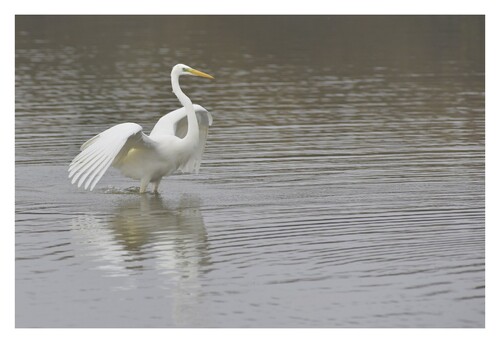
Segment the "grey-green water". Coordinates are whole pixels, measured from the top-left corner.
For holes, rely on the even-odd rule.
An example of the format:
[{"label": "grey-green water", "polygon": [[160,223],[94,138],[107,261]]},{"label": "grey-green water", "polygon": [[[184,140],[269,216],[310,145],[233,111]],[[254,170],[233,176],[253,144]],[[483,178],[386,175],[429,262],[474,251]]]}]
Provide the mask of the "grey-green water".
[{"label": "grey-green water", "polygon": [[[16,17],[16,327],[484,327],[484,261],[484,17],[109,17]],[[77,189],[67,179],[67,166],[86,139],[120,122],[138,122],[149,132],[162,114],[180,106],[169,86],[170,68],[180,62],[213,74],[216,82],[184,78],[180,84],[193,101],[211,110],[214,118],[200,174],[171,176],[162,182],[159,196],[137,194],[137,183],[110,169],[92,193]]]}]

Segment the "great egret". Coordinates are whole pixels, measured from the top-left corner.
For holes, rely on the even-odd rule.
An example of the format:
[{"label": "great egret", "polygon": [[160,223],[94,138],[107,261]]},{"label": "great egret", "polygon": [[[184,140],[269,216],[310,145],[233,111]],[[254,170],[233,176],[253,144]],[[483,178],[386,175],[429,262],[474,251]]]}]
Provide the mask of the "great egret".
[{"label": "great egret", "polygon": [[78,181],[78,187],[84,185],[85,189],[93,189],[110,165],[117,168],[126,176],[140,181],[140,193],[144,193],[151,182],[154,186],[154,192],[157,193],[161,178],[177,171],[198,173],[209,127],[213,121],[209,111],[198,105],[193,105],[190,99],[182,91],[179,84],[179,76],[184,75],[192,75],[212,79],[212,76],[182,64],[178,64],[173,67],[171,74],[171,80],[173,91],[181,103],[183,107],[164,115],[154,127],[149,136],[144,134],[140,125],[133,123],[123,123],[114,126],[93,137],[81,146],[81,151],[73,160],[68,169],[72,184]]}]

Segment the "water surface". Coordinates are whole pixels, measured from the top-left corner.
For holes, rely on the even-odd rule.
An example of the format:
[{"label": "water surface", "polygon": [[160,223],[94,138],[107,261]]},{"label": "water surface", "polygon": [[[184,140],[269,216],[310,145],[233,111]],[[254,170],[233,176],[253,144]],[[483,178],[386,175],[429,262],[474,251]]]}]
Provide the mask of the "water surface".
[{"label": "water surface", "polygon": [[[16,327],[484,327],[484,17],[195,17],[16,17]],[[184,77],[180,84],[193,101],[211,110],[214,118],[200,175],[175,175],[163,180],[159,196],[137,194],[138,183],[110,169],[92,193],[77,189],[67,178],[67,166],[85,140],[119,122],[137,122],[149,132],[161,115],[180,106],[169,86],[170,68],[180,62],[215,75],[215,82]]]}]

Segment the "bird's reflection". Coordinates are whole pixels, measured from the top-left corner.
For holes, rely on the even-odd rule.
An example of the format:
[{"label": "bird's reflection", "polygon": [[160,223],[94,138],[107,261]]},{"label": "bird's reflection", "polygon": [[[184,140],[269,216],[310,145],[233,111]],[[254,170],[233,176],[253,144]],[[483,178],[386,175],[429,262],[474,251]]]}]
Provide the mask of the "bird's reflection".
[{"label": "bird's reflection", "polygon": [[112,211],[111,215],[102,215],[95,213],[81,215],[74,218],[73,225],[84,241],[91,244],[91,255],[97,254],[110,264],[124,268],[113,268],[109,266],[102,268],[110,271],[120,269],[146,269],[154,267],[167,272],[180,271],[182,276],[182,270],[178,270],[179,266],[196,265],[198,269],[211,263],[208,255],[207,236],[200,207],[200,198],[184,195],[177,201],[164,201],[161,196],[152,196],[148,194],[135,199],[128,199],[121,203]]},{"label": "bird's reflection", "polygon": [[177,202],[171,201],[165,201],[159,196],[142,195],[139,199],[130,200],[121,204],[117,207],[109,223],[109,227],[115,239],[130,255],[136,257],[138,261],[153,248],[153,250],[162,250],[161,247],[167,247],[174,252],[177,258],[186,254],[198,256],[197,261],[201,265],[206,264],[207,257],[205,252],[207,241],[206,232],[200,208],[200,200],[195,197],[183,195]]},{"label": "bird's reflection", "polygon": [[98,265],[96,269],[103,271],[105,276],[118,277],[125,277],[118,287],[122,290],[140,288],[147,292],[159,287],[170,290],[167,295],[173,299],[172,313],[177,325],[181,326],[196,322],[197,314],[196,308],[201,300],[202,289],[200,279],[203,273],[207,273],[210,263],[208,251],[207,235],[200,207],[200,198],[185,195],[176,201],[167,201],[158,196],[147,194],[138,198],[128,199],[117,206],[111,215],[86,214],[75,217],[73,227],[80,237],[79,241],[85,244],[81,247]]}]

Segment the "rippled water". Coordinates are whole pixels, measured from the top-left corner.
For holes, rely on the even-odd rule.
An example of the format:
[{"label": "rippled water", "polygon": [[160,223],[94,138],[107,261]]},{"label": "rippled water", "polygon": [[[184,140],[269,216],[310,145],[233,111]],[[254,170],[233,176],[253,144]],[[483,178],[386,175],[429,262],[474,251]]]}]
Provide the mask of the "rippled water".
[{"label": "rippled water", "polygon": [[[484,19],[480,17],[184,17],[16,17],[16,325],[20,327],[484,327]],[[214,118],[200,175],[173,175],[162,182],[159,196],[137,194],[138,183],[110,169],[92,193],[77,189],[67,180],[67,166],[85,140],[116,123],[132,121],[150,131],[161,114],[180,106],[169,86],[170,67],[179,61],[215,75],[215,82],[185,78],[180,84],[193,100],[211,111]]]}]

